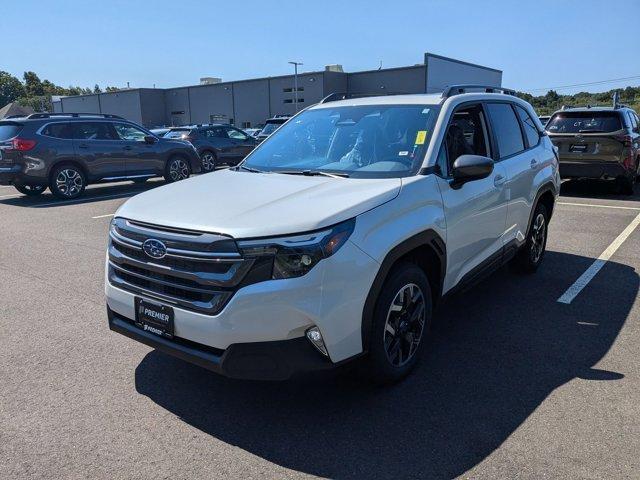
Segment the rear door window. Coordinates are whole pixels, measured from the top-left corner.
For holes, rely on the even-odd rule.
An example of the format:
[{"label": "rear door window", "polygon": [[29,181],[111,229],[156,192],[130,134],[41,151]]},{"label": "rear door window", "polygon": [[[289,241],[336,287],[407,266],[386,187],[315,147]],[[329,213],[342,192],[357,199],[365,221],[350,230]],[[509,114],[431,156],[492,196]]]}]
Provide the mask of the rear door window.
[{"label": "rear door window", "polygon": [[119,140],[108,122],[79,122],[75,124],[75,133],[74,137],[77,139],[86,140]]},{"label": "rear door window", "polygon": [[511,105],[507,103],[489,103],[487,106],[493,131],[498,145],[499,154],[501,159],[518,153],[525,149],[522,134],[518,120]]},{"label": "rear door window", "polygon": [[582,111],[578,112],[560,112],[553,115],[545,129],[551,133],[565,133],[569,134],[578,133],[605,133],[614,132],[622,129],[622,123],[619,113],[615,111]]},{"label": "rear door window", "polygon": [[22,129],[22,125],[15,123],[0,123],[0,141],[8,140],[17,136]]},{"label": "rear door window", "polygon": [[236,129],[231,127],[225,127],[226,132],[229,138],[237,140],[243,140],[243,141],[248,139],[247,135]]},{"label": "rear door window", "polygon": [[65,139],[69,139],[73,138],[73,129],[71,124],[64,122],[59,123],[53,123],[48,125],[42,130],[41,134],[47,136],[57,138]]},{"label": "rear door window", "polygon": [[516,106],[516,111],[517,111],[523,126],[524,132],[527,139],[528,145],[529,148],[534,147],[539,143],[539,139],[540,137],[538,129],[533,120],[523,107]]},{"label": "rear door window", "polygon": [[213,127],[215,128],[210,128],[205,131],[205,134],[207,138],[228,138],[223,128],[221,127]]}]

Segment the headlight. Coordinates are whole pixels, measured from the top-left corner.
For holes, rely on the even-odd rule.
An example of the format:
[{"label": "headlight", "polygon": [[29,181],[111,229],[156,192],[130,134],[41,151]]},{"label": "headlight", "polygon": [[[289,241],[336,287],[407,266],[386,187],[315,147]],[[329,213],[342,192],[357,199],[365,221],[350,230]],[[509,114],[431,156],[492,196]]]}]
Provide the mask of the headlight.
[{"label": "headlight", "polygon": [[338,251],[347,240],[353,231],[355,224],[355,218],[326,229],[310,233],[291,236],[258,240],[239,241],[238,244],[244,256],[249,258],[262,257],[273,257],[271,279],[281,279],[299,277],[307,273],[321,260],[329,257]]}]

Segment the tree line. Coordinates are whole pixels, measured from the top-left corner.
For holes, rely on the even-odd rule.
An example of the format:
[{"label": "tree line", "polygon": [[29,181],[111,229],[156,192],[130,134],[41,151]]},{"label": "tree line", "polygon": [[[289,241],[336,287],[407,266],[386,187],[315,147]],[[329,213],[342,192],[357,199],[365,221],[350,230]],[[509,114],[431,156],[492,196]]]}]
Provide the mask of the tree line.
[{"label": "tree line", "polygon": [[[37,111],[52,111],[51,96],[63,96],[102,93],[103,91],[97,83],[92,89],[75,86],[63,87],[56,85],[47,79],[41,80],[35,72],[30,71],[24,72],[22,80],[5,71],[0,71],[0,108],[11,102],[17,102],[21,105],[30,107]],[[104,90],[105,92],[118,91],[119,88],[107,86]]]},{"label": "tree line", "polygon": [[539,115],[549,115],[558,110],[564,105],[569,106],[585,106],[589,105],[594,106],[611,106],[614,92],[619,92],[620,98],[619,102],[628,105],[636,111],[640,113],[640,87],[633,87],[629,86],[622,89],[615,89],[599,93],[581,92],[571,95],[561,95],[554,90],[550,90],[544,95],[536,96],[523,92],[517,92],[516,95],[530,103]]}]

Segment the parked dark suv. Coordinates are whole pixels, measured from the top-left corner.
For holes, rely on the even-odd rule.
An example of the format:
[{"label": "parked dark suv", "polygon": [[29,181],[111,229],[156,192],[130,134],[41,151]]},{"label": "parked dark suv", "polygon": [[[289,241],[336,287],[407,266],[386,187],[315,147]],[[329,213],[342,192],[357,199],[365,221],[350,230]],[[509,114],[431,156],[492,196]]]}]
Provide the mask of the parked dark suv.
[{"label": "parked dark suv", "polygon": [[194,148],[187,142],[160,138],[138,125],[115,115],[101,114],[54,114],[38,113],[22,118],[0,121],[0,185],[14,185],[17,190],[27,195],[39,195],[48,187],[55,196],[66,199],[76,198],[81,195],[87,184],[103,181],[133,180],[140,183],[153,176],[163,176],[169,183],[186,178],[192,173],[201,172],[200,161]]},{"label": "parked dark suv", "polygon": [[209,172],[215,170],[216,166],[223,164],[233,166],[238,164],[258,143],[255,139],[244,132],[230,125],[222,124],[208,124],[173,128],[165,134],[164,138],[188,140],[196,149],[200,157],[203,172]]},{"label": "parked dark suv", "polygon": [[639,175],[640,155],[640,141],[639,118],[634,110],[614,101],[613,107],[594,107],[566,108],[553,114],[545,128],[554,144],[558,148],[560,173],[562,178],[614,179],[619,183],[622,193],[629,195],[633,194],[633,185]]}]

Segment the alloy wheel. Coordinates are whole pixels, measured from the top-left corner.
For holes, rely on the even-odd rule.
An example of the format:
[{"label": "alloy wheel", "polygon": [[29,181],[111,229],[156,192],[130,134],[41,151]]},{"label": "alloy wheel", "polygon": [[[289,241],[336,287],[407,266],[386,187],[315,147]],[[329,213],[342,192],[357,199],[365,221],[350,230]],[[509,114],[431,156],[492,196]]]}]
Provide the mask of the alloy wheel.
[{"label": "alloy wheel", "polygon": [[543,254],[544,248],[546,228],[545,216],[541,213],[538,213],[532,226],[531,239],[531,248],[530,250],[531,260],[534,264],[538,262]]},{"label": "alloy wheel", "polygon": [[179,181],[185,179],[189,177],[189,168],[186,162],[182,158],[177,158],[172,161],[170,165],[169,172],[172,181]]},{"label": "alloy wheel", "polygon": [[61,169],[56,178],[56,188],[64,197],[73,197],[81,193],[84,186],[84,181],[82,175],[77,170],[70,168]]},{"label": "alloy wheel", "polygon": [[201,157],[202,166],[204,171],[206,172],[210,172],[215,170],[216,163],[215,162],[215,158],[213,154],[209,152],[205,152]]},{"label": "alloy wheel", "polygon": [[411,360],[415,354],[422,338],[426,319],[425,299],[422,291],[418,285],[412,283],[404,286],[398,291],[388,310],[383,338],[385,351],[389,362],[396,367],[401,367]]}]

